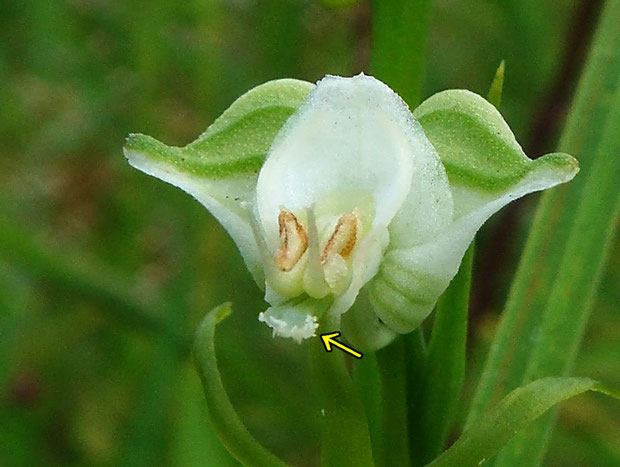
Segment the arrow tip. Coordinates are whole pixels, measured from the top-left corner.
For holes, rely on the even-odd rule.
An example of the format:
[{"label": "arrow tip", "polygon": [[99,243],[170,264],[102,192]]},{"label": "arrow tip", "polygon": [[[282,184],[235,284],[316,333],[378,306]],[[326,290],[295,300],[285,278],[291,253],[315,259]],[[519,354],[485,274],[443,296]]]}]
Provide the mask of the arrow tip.
[{"label": "arrow tip", "polygon": [[331,333],[323,334],[320,335],[323,345],[324,345],[327,352],[331,352],[333,343],[333,339],[334,339],[340,336],[340,332],[335,332]]}]

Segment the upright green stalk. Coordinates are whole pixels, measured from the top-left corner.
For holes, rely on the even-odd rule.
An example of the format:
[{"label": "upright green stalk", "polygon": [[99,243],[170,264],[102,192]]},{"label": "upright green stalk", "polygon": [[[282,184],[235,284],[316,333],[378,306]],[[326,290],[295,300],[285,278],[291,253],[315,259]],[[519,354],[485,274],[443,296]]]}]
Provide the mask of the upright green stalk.
[{"label": "upright green stalk", "polygon": [[372,0],[372,45],[370,69],[373,75],[386,83],[393,89],[413,108],[420,102],[424,77],[426,54],[426,47],[432,2],[428,0]]},{"label": "upright green stalk", "polygon": [[[574,106],[560,144],[560,150],[574,155],[579,159],[581,171],[572,183],[546,193],[542,199],[498,330],[467,421],[469,427],[492,405],[509,391],[535,378],[551,375],[563,375],[570,371],[579,345],[603,268],[616,222],[620,192],[617,155],[620,151],[620,118],[618,114],[620,77],[620,30],[616,25],[620,12],[620,0],[609,0],[604,8],[589,60],[577,92]],[[551,424],[543,422],[526,437],[519,438],[499,457],[502,465],[526,465],[534,465],[541,460]]]},{"label": "upright green stalk", "polygon": [[[372,45],[370,70],[373,75],[386,83],[399,94],[412,109],[421,101],[426,57],[426,46],[432,1],[428,0],[372,0]],[[413,427],[410,415],[416,413],[415,407],[419,404],[417,387],[420,383],[419,379],[424,367],[425,352],[412,353],[412,339],[407,335],[406,342],[396,342],[387,348],[378,352],[377,357],[380,367],[382,410],[380,426],[381,440],[375,442],[381,454],[377,456],[380,465],[408,465],[410,453],[408,445],[409,427]],[[424,339],[419,332],[414,337]]]},{"label": "upright green stalk", "polygon": [[422,465],[429,462],[442,451],[460,396],[465,370],[467,324],[473,254],[473,244],[466,253],[457,275],[439,301],[436,308],[435,320],[429,345],[423,381],[419,382],[423,389],[417,412],[417,418],[411,441],[415,449],[416,456]]},{"label": "upright green stalk", "polygon": [[[351,465],[362,467],[370,467],[374,465],[369,432],[364,409],[362,402],[350,376],[345,363],[345,358],[352,358],[337,349],[327,354],[320,338],[313,338],[312,343],[312,357],[314,381],[317,388],[321,403],[321,411],[324,422],[322,430],[321,453],[322,465],[327,467]],[[318,333],[328,333],[339,329],[340,319],[329,316],[322,320]]]},{"label": "upright green stalk", "polygon": [[377,357],[381,379],[382,415],[382,420],[378,450],[375,457],[377,466],[385,467],[396,466],[406,467],[410,465],[409,450],[409,441],[407,415],[406,359],[404,339],[400,338],[393,343],[377,352]]},{"label": "upright green stalk", "polygon": [[[373,75],[386,83],[399,94],[412,109],[421,101],[426,57],[426,47],[432,2],[428,0],[372,0],[372,45],[370,70]],[[387,465],[408,465],[409,461],[411,441],[407,442],[405,437],[410,436],[409,428],[415,429],[411,415],[417,413],[417,407],[420,402],[419,377],[424,373],[425,359],[423,335],[418,331],[415,335],[404,337],[405,342],[397,342],[377,353],[382,391],[381,440],[377,443],[380,447],[379,463]],[[394,444],[390,449],[391,439]]]}]

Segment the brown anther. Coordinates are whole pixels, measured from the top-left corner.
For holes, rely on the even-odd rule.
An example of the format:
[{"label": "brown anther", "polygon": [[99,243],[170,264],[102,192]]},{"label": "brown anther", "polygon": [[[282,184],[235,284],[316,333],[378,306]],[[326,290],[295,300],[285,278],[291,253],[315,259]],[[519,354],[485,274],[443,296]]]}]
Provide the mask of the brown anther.
[{"label": "brown anther", "polygon": [[304,228],[298,221],[294,214],[282,208],[281,209],[278,219],[280,242],[280,248],[276,254],[275,261],[280,270],[285,271],[290,271],[297,263],[306,250],[308,245],[308,241],[307,234]]},{"label": "brown anther", "polygon": [[330,254],[335,253],[346,259],[350,255],[355,245],[357,237],[357,217],[352,213],[347,213],[340,217],[332,234],[324,248],[321,257],[322,265],[326,263]]}]

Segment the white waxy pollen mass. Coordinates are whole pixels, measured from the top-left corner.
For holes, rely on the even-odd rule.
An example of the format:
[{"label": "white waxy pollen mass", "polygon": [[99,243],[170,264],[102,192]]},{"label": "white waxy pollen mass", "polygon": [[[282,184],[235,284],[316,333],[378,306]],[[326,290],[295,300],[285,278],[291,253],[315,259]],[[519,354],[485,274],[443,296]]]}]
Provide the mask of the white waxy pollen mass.
[{"label": "white waxy pollen mass", "polygon": [[294,268],[297,263],[308,247],[308,239],[307,234],[304,228],[299,222],[293,213],[283,208],[282,207],[278,217],[279,234],[280,240],[280,248],[276,254],[275,261],[280,270],[287,272]]}]

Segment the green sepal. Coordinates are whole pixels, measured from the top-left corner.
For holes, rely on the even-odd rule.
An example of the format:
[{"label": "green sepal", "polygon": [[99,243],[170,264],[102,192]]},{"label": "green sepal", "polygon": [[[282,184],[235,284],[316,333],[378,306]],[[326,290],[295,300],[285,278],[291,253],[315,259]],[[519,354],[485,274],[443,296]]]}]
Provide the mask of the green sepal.
[{"label": "green sepal", "polygon": [[[578,162],[568,154],[554,153],[532,161],[525,155],[499,111],[487,100],[469,91],[451,90],[435,94],[414,111],[426,135],[437,151],[448,177],[452,212],[443,211],[440,226],[430,237],[412,236],[408,230],[395,231],[391,226],[389,247],[382,259],[379,272],[368,285],[368,295],[374,311],[383,323],[397,333],[407,333],[417,328],[433,309],[438,299],[455,275],[464,254],[477,231],[490,216],[507,204],[529,193],[546,189],[571,180],[578,171]],[[414,203],[412,212],[427,222],[437,218],[435,205],[419,206]],[[395,234],[408,235],[408,244]],[[392,224],[402,220],[397,214]],[[408,212],[405,219],[410,221],[412,214]]]},{"label": "green sepal", "polygon": [[289,117],[296,111],[315,85],[290,78],[268,82],[249,91],[238,99],[195,141],[184,147],[170,147],[146,135],[132,134],[127,138],[124,153],[131,165],[147,174],[158,178],[184,190],[205,206],[228,232],[238,247],[248,268],[259,287],[264,288],[264,273],[259,248],[252,232],[248,207],[254,201],[257,176],[273,140]]},{"label": "green sepal", "polygon": [[139,152],[152,160],[164,162],[185,173],[204,178],[222,178],[242,174],[255,174],[259,170],[275,136],[285,122],[299,107],[314,85],[304,81],[289,79],[282,79],[268,82],[252,89],[238,99],[201,135],[193,142],[184,147],[170,147],[148,136],[140,134],[130,134],[126,140],[125,151],[134,151]]},{"label": "green sepal", "polygon": [[477,94],[464,90],[447,90],[431,96],[414,111],[414,115],[423,127],[427,136],[437,151],[447,172],[451,184],[482,191],[495,193],[505,190],[526,177],[529,173],[550,168],[556,171],[572,172],[577,168],[577,160],[566,154],[557,153],[532,160],[526,156],[511,130],[497,109],[489,102]]}]

